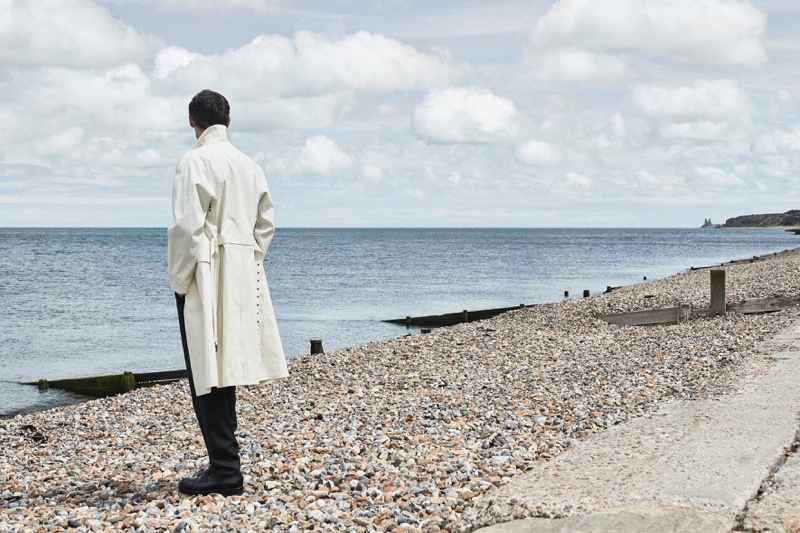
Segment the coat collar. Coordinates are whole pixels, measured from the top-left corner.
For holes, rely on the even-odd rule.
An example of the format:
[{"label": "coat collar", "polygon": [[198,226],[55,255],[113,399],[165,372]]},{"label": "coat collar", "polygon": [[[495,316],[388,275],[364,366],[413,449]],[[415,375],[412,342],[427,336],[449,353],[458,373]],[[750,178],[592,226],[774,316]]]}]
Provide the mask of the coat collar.
[{"label": "coat collar", "polygon": [[230,142],[230,137],[227,126],[221,125],[212,125],[203,131],[203,132],[197,140],[193,148],[198,148],[208,143],[221,142]]}]

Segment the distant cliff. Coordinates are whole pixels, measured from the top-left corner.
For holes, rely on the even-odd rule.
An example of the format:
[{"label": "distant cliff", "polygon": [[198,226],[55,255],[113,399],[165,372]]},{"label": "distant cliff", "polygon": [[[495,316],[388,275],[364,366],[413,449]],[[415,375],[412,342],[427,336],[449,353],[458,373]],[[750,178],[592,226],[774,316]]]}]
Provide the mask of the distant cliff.
[{"label": "distant cliff", "polygon": [[768,214],[746,215],[727,219],[722,227],[764,227],[787,226],[800,226],[800,210],[791,210],[781,214]]}]

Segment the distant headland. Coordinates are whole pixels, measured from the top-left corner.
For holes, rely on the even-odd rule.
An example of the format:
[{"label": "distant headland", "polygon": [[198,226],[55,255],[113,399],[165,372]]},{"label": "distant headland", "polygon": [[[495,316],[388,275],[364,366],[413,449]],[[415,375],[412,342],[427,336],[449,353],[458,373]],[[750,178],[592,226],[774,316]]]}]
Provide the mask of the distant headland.
[{"label": "distant headland", "polygon": [[727,228],[764,227],[800,227],[800,210],[791,210],[781,214],[763,214],[745,215],[727,219],[724,224],[713,224],[711,219],[705,219],[704,224],[700,227]]}]

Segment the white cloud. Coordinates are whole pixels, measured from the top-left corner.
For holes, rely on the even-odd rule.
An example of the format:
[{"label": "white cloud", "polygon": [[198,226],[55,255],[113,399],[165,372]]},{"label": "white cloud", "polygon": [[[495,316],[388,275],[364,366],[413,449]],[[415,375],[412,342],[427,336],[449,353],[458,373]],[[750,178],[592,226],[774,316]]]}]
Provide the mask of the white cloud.
[{"label": "white cloud", "polygon": [[270,95],[291,97],[320,95],[345,91],[379,92],[421,90],[451,82],[463,73],[463,68],[454,64],[451,58],[441,54],[425,54],[408,45],[382,35],[361,31],[337,40],[302,30],[290,38],[278,35],[260,35],[243,47],[230,50],[223,54],[205,57],[197,56],[183,68],[173,70],[165,79],[164,86],[168,88],[206,86],[241,86],[240,94],[250,96]]},{"label": "white cloud", "polygon": [[317,135],[308,139],[299,155],[298,166],[305,171],[322,176],[327,175],[347,167],[352,163],[352,158],[346,154],[328,137],[321,135]]},{"label": "white cloud", "polygon": [[[170,130],[186,127],[185,110],[186,101],[157,97],[148,94],[149,79],[136,64],[125,64],[111,69],[78,70],[61,68],[39,68],[21,71],[5,87],[9,96],[0,106],[0,113],[16,124],[14,130],[0,129],[0,144],[8,162],[46,165],[52,169],[75,174],[96,172],[129,173],[135,169],[150,168],[170,162],[175,157]],[[24,109],[25,117],[18,115]]]},{"label": "white cloud", "polygon": [[517,110],[513,102],[506,98],[496,96],[487,90],[471,87],[463,88],[434,89],[426,95],[425,99],[414,111],[414,127],[417,134],[425,138],[438,142],[476,142],[481,143],[507,141],[516,134],[517,128],[515,121]]},{"label": "white cloud", "polygon": [[556,165],[561,161],[561,157],[559,153],[553,149],[550,143],[538,141],[530,141],[521,146],[517,150],[516,155],[519,160],[528,165],[541,166]]},{"label": "white cloud", "polygon": [[383,169],[375,165],[365,164],[359,169],[358,176],[365,182],[374,184],[382,182],[385,178]]},{"label": "white cloud", "polygon": [[154,77],[158,79],[163,79],[170,73],[179,68],[185,67],[194,60],[207,60],[200,54],[191,52],[181,47],[169,46],[158,51],[154,60]]},{"label": "white cloud", "polygon": [[585,176],[570,172],[565,174],[565,185],[578,188],[585,189],[591,188],[594,185],[591,179]]},{"label": "white cloud", "polygon": [[663,178],[654,175],[646,171],[640,170],[635,172],[633,182],[631,186],[632,193],[637,196],[641,196],[661,198],[685,196],[689,192],[687,188],[685,179],[679,176],[671,176]]},{"label": "white cloud", "polygon": [[584,175],[573,172],[566,172],[561,179],[553,181],[548,188],[549,192],[559,194],[573,194],[584,195],[594,188],[594,183],[592,179]]},{"label": "white cloud", "polygon": [[739,187],[746,184],[741,178],[734,174],[723,169],[715,167],[695,167],[687,177],[687,185],[694,191],[711,191],[732,193],[731,187]]},{"label": "white cloud", "polygon": [[672,87],[650,86],[638,86],[633,93],[633,100],[638,109],[648,118],[656,122],[663,137],[676,139],[703,140],[724,139],[748,134],[748,126],[753,106],[748,96],[732,80],[700,80],[690,85]]},{"label": "white cloud", "polygon": [[0,0],[0,64],[4,67],[58,66],[76,68],[101,68],[145,59],[160,40],[154,37],[142,35],[129,25],[113,18],[107,10],[88,0],[44,0],[28,1]]},{"label": "white cloud", "polygon": [[4,97],[0,105],[0,118],[15,128],[0,130],[1,157],[9,164],[32,165],[45,168],[52,173],[75,178],[75,184],[102,186],[109,183],[108,176],[140,175],[144,170],[174,162],[170,148],[174,147],[167,131],[180,123],[170,115],[174,105],[173,99],[154,96],[148,93],[150,78],[141,68],[162,39],[140,34],[129,25],[114,18],[109,11],[88,0],[13,2],[0,0],[0,79]]},{"label": "white cloud", "polygon": [[577,49],[621,53],[650,54],[685,61],[704,61],[752,66],[763,65],[768,59],[760,39],[765,31],[767,17],[748,2],[735,0],[605,0],[601,2],[586,0],[558,0],[544,17],[539,20],[531,35],[531,41],[536,49]]},{"label": "white cloud", "polygon": [[237,106],[231,105],[234,118],[236,107],[249,109],[247,115],[236,118],[238,124],[247,128],[282,127],[309,129],[331,126],[351,109],[357,93],[383,93],[423,90],[450,83],[459,77],[464,70],[444,54],[425,54],[408,45],[381,35],[361,31],[336,40],[309,32],[298,32],[291,38],[278,35],[260,35],[244,46],[230,50],[220,55],[193,54],[177,48],[165,49],[156,59],[156,74],[160,79],[153,81],[153,91],[157,94],[192,94],[200,87],[214,88],[227,96]]},{"label": "white cloud", "polygon": [[699,117],[706,118],[710,120],[723,120],[732,115],[737,115],[750,108],[748,96],[740,90],[732,80],[718,80],[712,81],[700,80],[691,85],[672,87],[650,86],[640,86],[635,89],[633,95],[635,103],[642,112],[651,117],[666,117],[670,119],[691,119]]},{"label": "white cloud", "polygon": [[[747,213],[750,202],[794,201],[800,174],[800,124],[795,88],[800,86],[795,59],[800,8],[789,0],[639,0],[512,2],[450,6],[389,2],[356,4],[242,0],[227,2],[222,20],[207,0],[0,0],[0,123],[0,186],[7,205],[33,205],[31,219],[5,218],[3,224],[38,219],[50,197],[119,199],[133,206],[141,198],[162,197],[163,205],[152,202],[142,226],[168,223],[171,173],[178,158],[193,145],[193,133],[186,124],[187,103],[193,94],[206,87],[220,91],[232,101],[232,142],[265,166],[281,207],[281,224],[316,224],[323,205],[337,204],[324,220],[347,225],[346,213],[362,213],[368,203],[373,224],[407,223],[414,216],[444,224],[472,223],[462,216],[466,204],[481,212],[480,223],[559,224],[556,212],[578,200],[587,213],[578,223],[674,224],[674,214],[663,206],[660,220],[641,205],[704,203],[717,209],[698,208],[697,223],[734,203]],[[95,212],[88,201],[86,219],[46,219],[49,224],[84,222]],[[770,13],[770,26],[752,5]],[[762,40],[771,53],[767,63]]]},{"label": "white cloud", "polygon": [[794,94],[789,89],[782,88],[775,91],[771,100],[768,111],[774,115],[784,115],[795,107],[796,102],[795,101]]},{"label": "white cloud", "polygon": [[297,147],[288,151],[286,157],[280,158],[273,161],[267,161],[268,168],[272,169],[275,174],[310,177],[331,177],[353,165],[354,159],[339,148],[333,140],[323,135],[316,135],[307,139],[302,147]]},{"label": "white cloud", "polygon": [[770,155],[800,152],[800,127],[794,126],[791,130],[786,130],[774,131],[760,135],[756,140],[753,147],[754,151],[759,154],[768,154]]},{"label": "white cloud", "polygon": [[531,75],[537,80],[552,83],[576,84],[583,83],[610,83],[633,77],[633,72],[622,59],[609,54],[600,54],[580,50],[576,51],[559,51],[537,55],[531,62],[532,66]]},{"label": "white cloud", "polygon": [[[734,167],[736,173],[755,182],[765,181],[782,196],[793,196],[793,191],[797,188],[798,176],[798,169],[800,169],[800,157],[796,154],[788,155],[765,155],[752,164],[741,164]],[[787,189],[786,183],[792,183],[791,188]],[[765,183],[764,188],[768,188]]]},{"label": "white cloud", "polygon": [[261,131],[277,128],[283,128],[299,130],[315,130],[332,127],[354,106],[354,96],[350,93],[345,92],[307,96],[281,97],[266,95],[259,97],[255,95],[240,95],[238,86],[226,86],[216,88],[224,93],[231,102],[231,116],[234,127],[254,131]]}]

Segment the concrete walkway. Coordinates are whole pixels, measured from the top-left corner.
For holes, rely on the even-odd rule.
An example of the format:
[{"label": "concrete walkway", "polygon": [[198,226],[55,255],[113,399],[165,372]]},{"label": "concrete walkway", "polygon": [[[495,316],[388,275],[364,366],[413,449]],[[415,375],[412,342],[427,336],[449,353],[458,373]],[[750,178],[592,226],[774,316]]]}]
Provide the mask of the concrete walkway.
[{"label": "concrete walkway", "polygon": [[800,533],[800,457],[794,454],[800,404],[800,322],[759,347],[758,364],[735,393],[713,400],[669,402],[650,415],[608,429],[502,487],[466,513],[461,524],[475,524],[480,533],[567,532],[674,532],[785,531]]}]

